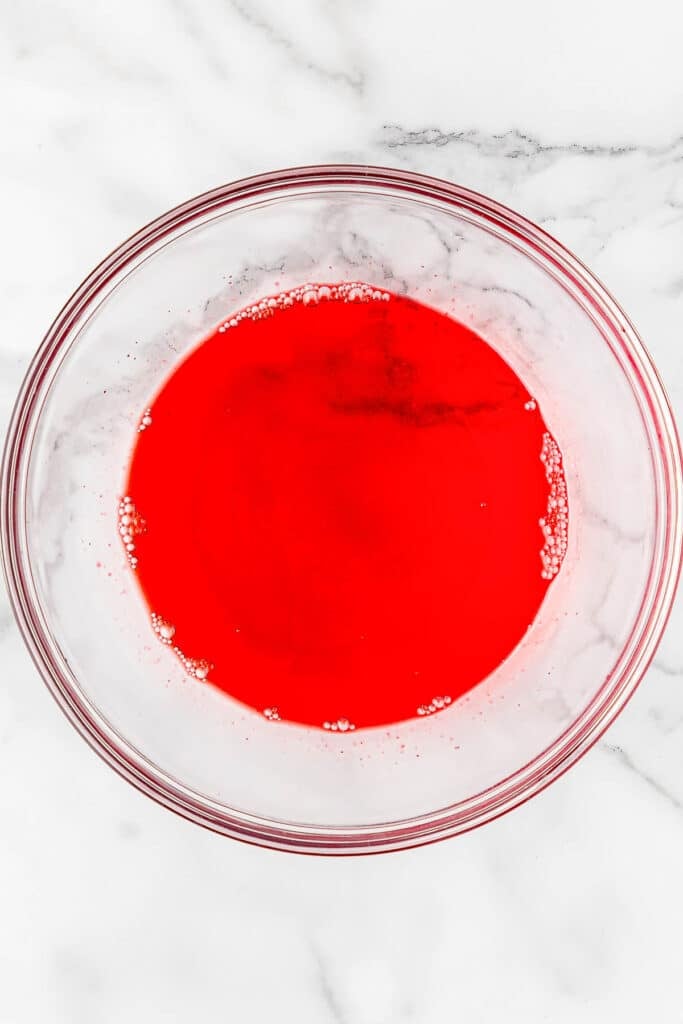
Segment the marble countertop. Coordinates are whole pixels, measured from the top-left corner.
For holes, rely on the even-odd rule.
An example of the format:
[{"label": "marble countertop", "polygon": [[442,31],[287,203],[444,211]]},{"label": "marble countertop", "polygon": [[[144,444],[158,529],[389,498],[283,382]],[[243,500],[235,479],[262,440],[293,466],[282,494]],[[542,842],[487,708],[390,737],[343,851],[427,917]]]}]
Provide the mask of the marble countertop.
[{"label": "marble countertop", "polygon": [[[683,606],[680,599],[654,665],[622,717],[583,761],[542,795],[498,822],[453,841],[403,854],[341,861],[293,857],[241,846],[180,821],[133,790],[95,757],[62,717],[29,661],[0,592],[0,1024],[154,1024],[158,1021],[295,1021],[299,1024],[431,1024],[512,1021],[557,1024],[683,1020],[679,943],[683,908]],[[0,5],[0,36],[3,124],[0,140],[1,251],[0,430],[30,357],[59,306],[100,257],[141,224],[193,194],[236,177],[287,165],[337,160],[395,165],[443,176],[494,196],[547,227],[592,267],[630,313],[657,362],[679,416],[683,414],[680,326],[683,311],[683,64],[680,59],[681,15],[668,0],[633,9],[579,0],[566,9],[531,0],[458,5],[398,0],[204,0],[152,0],[148,3],[24,0]]]}]

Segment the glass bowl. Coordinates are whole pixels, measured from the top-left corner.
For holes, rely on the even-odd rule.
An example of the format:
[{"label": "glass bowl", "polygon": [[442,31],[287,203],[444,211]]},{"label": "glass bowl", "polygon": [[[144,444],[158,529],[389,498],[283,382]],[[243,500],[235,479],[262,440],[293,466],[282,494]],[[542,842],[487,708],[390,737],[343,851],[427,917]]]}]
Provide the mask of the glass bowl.
[{"label": "glass bowl", "polygon": [[[605,289],[575,257],[531,222],[489,199],[449,183],[407,172],[362,166],[325,166],[287,170],[236,182],[193,199],[154,221],[120,246],[91,273],[57,317],[34,358],[17,402],[6,445],[2,489],[2,548],[7,581],[18,624],[44,680],[73,724],[104,759],[140,790],[187,818],[237,839],[289,851],[340,854],[393,850],[455,835],[505,813],[543,788],[583,754],[626,704],[652,657],[673,599],[681,553],[681,465],[675,426],[661,383],[632,325]],[[312,281],[355,281],[410,295],[469,324],[502,354],[535,396],[564,455],[570,506],[569,550],[525,639],[487,680],[439,715],[341,736],[283,723],[275,725],[202,682],[186,678],[177,659],[152,637],[148,613],[117,536],[117,508],[139,417],[172,366],[226,315],[264,296]]]}]

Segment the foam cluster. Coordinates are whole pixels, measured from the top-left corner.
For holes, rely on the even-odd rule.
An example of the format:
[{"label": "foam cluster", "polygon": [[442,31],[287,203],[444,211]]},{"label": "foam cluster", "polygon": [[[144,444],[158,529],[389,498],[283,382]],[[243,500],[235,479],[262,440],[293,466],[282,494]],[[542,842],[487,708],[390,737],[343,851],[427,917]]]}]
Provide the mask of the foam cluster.
[{"label": "foam cluster", "polygon": [[140,433],[145,431],[152,423],[151,409],[147,408],[144,412],[142,417],[138,426],[138,432]]},{"label": "foam cluster", "polygon": [[322,724],[324,729],[334,732],[342,732],[342,733],[355,730],[356,726],[346,718],[340,718],[335,721],[326,721]]},{"label": "foam cluster", "polygon": [[567,491],[560,450],[557,444],[547,431],[543,436],[542,449],[540,459],[544,464],[546,477],[549,487],[546,515],[538,521],[544,537],[544,543],[540,553],[542,565],[541,577],[551,581],[558,573],[567,550],[568,536],[568,514]]},{"label": "foam cluster", "polygon": [[165,645],[170,646],[176,631],[174,626],[167,620],[152,612],[151,618],[152,628],[158,639]]},{"label": "foam cluster", "polygon": [[134,570],[137,566],[138,560],[135,554],[136,547],[135,538],[146,531],[146,522],[140,515],[130,497],[125,495],[118,504],[118,529],[129,563]]},{"label": "foam cluster", "polygon": [[348,282],[340,284],[310,284],[292,289],[264,299],[243,309],[227,319],[217,329],[221,333],[236,327],[244,320],[258,320],[271,316],[278,310],[286,309],[298,303],[313,305],[326,301],[340,301],[348,303],[376,301],[389,301],[391,293],[373,287],[362,282]]},{"label": "foam cluster", "polygon": [[418,706],[416,710],[417,715],[421,716],[430,715],[441,710],[452,703],[452,698],[449,696],[438,696],[432,698],[429,704],[423,704]]},{"label": "foam cluster", "polygon": [[152,629],[160,642],[165,646],[170,647],[183,666],[188,675],[200,681],[206,680],[210,671],[213,666],[204,659],[196,659],[187,657],[178,646],[173,644],[173,639],[177,630],[173,624],[156,613],[151,613],[151,619]]}]

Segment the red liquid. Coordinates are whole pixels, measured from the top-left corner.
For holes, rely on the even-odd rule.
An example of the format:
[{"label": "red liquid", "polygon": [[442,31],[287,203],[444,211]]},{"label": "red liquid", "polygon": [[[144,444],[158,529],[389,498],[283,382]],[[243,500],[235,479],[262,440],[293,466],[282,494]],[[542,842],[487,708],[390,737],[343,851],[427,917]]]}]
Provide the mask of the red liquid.
[{"label": "red liquid", "polygon": [[278,296],[211,335],[176,368],[154,400],[133,453],[121,527],[159,638],[177,652],[188,671],[269,717],[345,731],[439,711],[491,673],[519,642],[536,614],[566,548],[566,494],[559,453],[532,398],[514,372],[487,343],[455,320],[406,298],[357,287],[310,286],[288,296]]}]

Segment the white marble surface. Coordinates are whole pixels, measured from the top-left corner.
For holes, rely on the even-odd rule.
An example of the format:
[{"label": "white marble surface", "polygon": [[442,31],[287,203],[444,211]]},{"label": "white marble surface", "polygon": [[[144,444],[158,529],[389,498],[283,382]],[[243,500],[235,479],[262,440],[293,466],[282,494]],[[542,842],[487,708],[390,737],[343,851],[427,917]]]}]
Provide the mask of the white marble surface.
[{"label": "white marble surface", "polygon": [[[375,1024],[518,1021],[528,1022],[683,1021],[679,950],[683,902],[683,611],[680,601],[655,663],[633,701],[603,741],[560,782],[514,814],[458,840],[405,854],[341,861],[298,858],[244,847],[194,828],[158,808],[120,780],[77,737],[48,696],[18,638],[3,590],[0,600],[0,1024],[154,1024],[158,1021],[295,1021],[299,1024]],[[444,176],[495,196],[542,223],[590,264],[631,313],[659,366],[678,413],[683,414],[680,324],[683,311],[683,70],[679,52],[683,19],[669,0],[629,8],[580,0],[565,8],[531,0],[465,5],[397,0],[151,0],[147,2],[0,0],[0,73],[3,118],[0,134],[0,428],[4,426],[29,357],[58,307],[93,264],[132,230],[174,204],[221,181],[280,166],[337,159],[398,165]]]}]

